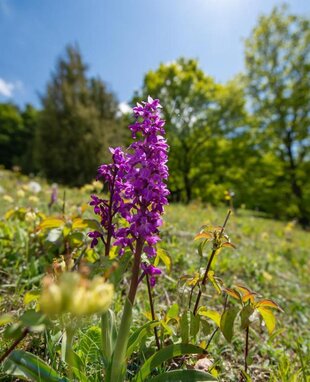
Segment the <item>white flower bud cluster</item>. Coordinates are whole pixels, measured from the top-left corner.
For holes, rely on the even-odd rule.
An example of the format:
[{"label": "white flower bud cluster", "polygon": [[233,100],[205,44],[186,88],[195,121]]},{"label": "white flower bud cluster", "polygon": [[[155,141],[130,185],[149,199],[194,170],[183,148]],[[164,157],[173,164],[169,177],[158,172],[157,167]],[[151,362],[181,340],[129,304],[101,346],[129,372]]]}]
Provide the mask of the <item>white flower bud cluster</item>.
[{"label": "white flower bud cluster", "polygon": [[54,280],[51,276],[46,276],[43,281],[43,289],[40,300],[40,307],[43,312],[49,316],[53,316],[66,313],[70,313],[75,316],[89,315],[97,313],[103,313],[108,309],[112,302],[114,291],[113,285],[105,282],[103,278],[99,277],[96,277],[92,280],[88,280],[82,277],[79,273],[73,272],[66,272],[61,275],[58,280]]}]

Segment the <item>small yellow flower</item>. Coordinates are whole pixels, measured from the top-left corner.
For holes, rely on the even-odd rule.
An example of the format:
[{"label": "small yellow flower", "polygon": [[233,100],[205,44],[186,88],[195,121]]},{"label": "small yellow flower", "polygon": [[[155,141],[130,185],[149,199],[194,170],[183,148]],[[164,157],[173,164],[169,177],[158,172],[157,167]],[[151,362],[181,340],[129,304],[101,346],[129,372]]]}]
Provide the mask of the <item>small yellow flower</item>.
[{"label": "small yellow flower", "polygon": [[14,200],[11,196],[6,194],[6,195],[3,196],[3,200],[4,200],[9,203],[13,203],[14,201]]},{"label": "small yellow flower", "polygon": [[20,198],[23,198],[25,196],[25,192],[21,189],[19,189],[16,194],[18,194],[16,195]]},{"label": "small yellow flower", "polygon": [[30,203],[35,204],[39,203],[39,198],[36,196],[32,195],[31,197],[30,195],[28,199]]}]

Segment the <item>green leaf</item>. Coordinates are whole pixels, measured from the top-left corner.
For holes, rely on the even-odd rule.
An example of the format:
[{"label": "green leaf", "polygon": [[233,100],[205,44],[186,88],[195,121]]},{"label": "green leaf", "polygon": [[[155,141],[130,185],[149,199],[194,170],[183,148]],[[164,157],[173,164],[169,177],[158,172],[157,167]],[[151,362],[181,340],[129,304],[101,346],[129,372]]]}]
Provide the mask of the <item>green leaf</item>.
[{"label": "green leaf", "polygon": [[43,229],[41,230],[52,228],[58,228],[64,225],[64,223],[65,223],[63,219],[59,218],[51,217],[47,217],[49,218],[44,219],[39,226],[39,229]]},{"label": "green leaf", "polygon": [[5,314],[0,315],[0,326],[1,326],[5,325],[14,321],[14,316],[12,314],[8,313],[3,313]]},{"label": "green leaf", "polygon": [[211,375],[211,374],[204,372],[196,370],[173,370],[175,371],[171,371],[160,374],[160,375],[148,380],[150,382],[187,382],[192,381],[190,382],[201,381],[216,381],[218,380]]},{"label": "green leaf", "polygon": [[82,336],[78,344],[78,354],[81,360],[84,365],[92,364],[92,368],[95,368],[95,364],[100,364],[101,352],[101,331],[99,327],[95,326],[92,326],[85,331],[84,331]]},{"label": "green leaf", "polygon": [[204,354],[205,350],[204,349],[194,345],[181,343],[182,344],[176,344],[170,345],[162,349],[157,352],[152,356],[146,360],[137,374],[133,381],[137,382],[141,382],[146,380],[146,379],[156,367],[158,367],[164,362],[168,360],[182,355],[193,354]]},{"label": "green leaf", "polygon": [[40,312],[36,312],[35,310],[29,310],[25,312],[24,312],[20,318],[20,321],[26,326],[31,326],[29,327],[36,326],[42,326],[46,320],[46,316]]},{"label": "green leaf", "polygon": [[276,319],[272,311],[269,309],[262,307],[258,307],[257,309],[261,315],[265,323],[269,333],[270,335],[274,331],[276,323]]},{"label": "green leaf", "polygon": [[190,335],[195,338],[199,330],[200,320],[199,314],[195,316],[191,311],[190,313]]},{"label": "green leaf", "polygon": [[25,380],[29,380],[37,382],[67,382],[68,380],[60,376],[57,372],[44,362],[38,357],[30,353],[20,350],[14,350],[9,356],[4,363],[3,367],[5,372],[10,375],[13,375],[17,377]]},{"label": "green leaf", "polygon": [[182,342],[187,343],[189,342],[189,327],[190,321],[188,312],[187,311],[183,313],[181,317],[180,324],[181,334]]},{"label": "green leaf", "polygon": [[214,271],[209,271],[207,277],[208,275],[208,279],[210,280],[218,294],[221,294],[222,290],[215,277],[214,276]]},{"label": "green leaf", "polygon": [[203,319],[200,320],[202,330],[202,334],[203,332],[204,336],[208,336],[210,334],[211,330],[211,326],[208,321],[207,321]]},{"label": "green leaf", "polygon": [[200,307],[197,313],[202,316],[205,316],[209,318],[216,323],[217,326],[220,327],[221,315],[217,311],[209,310],[204,307]]},{"label": "green leaf", "polygon": [[225,338],[228,342],[231,342],[233,334],[233,327],[235,319],[239,311],[240,310],[236,307],[231,307],[223,312],[220,323],[220,328]]},{"label": "green leaf", "polygon": [[168,273],[172,272],[171,271],[171,267],[172,263],[170,256],[163,250],[164,249],[158,248],[156,257],[154,261],[154,266],[156,266],[158,265],[160,260],[163,262],[166,267]]},{"label": "green leaf", "polygon": [[179,310],[179,305],[176,303],[172,305],[169,309],[167,313],[167,317],[170,319],[176,319],[178,318]]},{"label": "green leaf", "polygon": [[249,319],[252,314],[253,314],[254,310],[251,305],[247,305],[241,310],[240,314],[241,318],[241,327],[242,329],[246,329],[250,324],[250,319]]},{"label": "green leaf", "polygon": [[142,341],[146,336],[146,335],[150,333],[150,329],[152,329],[159,324],[159,321],[150,321],[138,329],[131,335],[129,339],[126,353],[126,357],[129,358],[135,349]]},{"label": "green leaf", "polygon": [[24,296],[24,304],[27,305],[33,301],[37,301],[38,300],[40,296],[40,292],[38,291],[28,291],[30,292],[26,292],[26,294]]}]

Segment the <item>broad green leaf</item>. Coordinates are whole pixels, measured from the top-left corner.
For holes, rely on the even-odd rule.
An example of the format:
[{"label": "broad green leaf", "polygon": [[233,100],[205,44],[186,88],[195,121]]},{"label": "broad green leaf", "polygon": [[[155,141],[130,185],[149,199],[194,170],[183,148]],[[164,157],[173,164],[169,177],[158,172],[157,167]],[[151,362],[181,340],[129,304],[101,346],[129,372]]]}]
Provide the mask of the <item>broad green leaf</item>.
[{"label": "broad green leaf", "polygon": [[202,333],[205,335],[203,336],[208,336],[210,334],[211,330],[211,326],[208,321],[207,321],[203,319],[200,320]]},{"label": "broad green leaf", "polygon": [[202,371],[196,370],[189,370],[183,369],[185,370],[176,370],[163,373],[155,377],[148,380],[150,382],[180,382],[211,381],[217,381],[217,379],[210,374]]},{"label": "broad green leaf", "polygon": [[241,327],[242,329],[246,329],[250,324],[250,319],[249,319],[252,314],[253,314],[254,310],[251,305],[247,305],[241,310],[240,314],[241,318]]},{"label": "broad green leaf", "polygon": [[98,221],[94,219],[83,219],[83,223],[87,225],[87,227],[97,231],[103,234],[104,233],[102,229],[102,227]]},{"label": "broad green leaf", "polygon": [[214,271],[209,271],[207,277],[208,275],[208,279],[210,280],[214,287],[216,291],[220,294],[221,294],[222,290],[215,277],[214,276]]},{"label": "broad green leaf", "polygon": [[160,323],[160,325],[166,330],[164,331],[168,333],[166,334],[173,335],[173,331],[172,329],[165,321],[161,320]]},{"label": "broad green leaf", "polygon": [[171,267],[172,263],[170,256],[163,250],[164,249],[158,248],[156,257],[154,261],[154,266],[156,266],[158,265],[160,260],[163,262],[166,267],[168,273],[172,272],[171,271]]},{"label": "broad green leaf", "polygon": [[150,375],[153,370],[158,367],[164,362],[168,360],[182,355],[193,354],[204,354],[205,350],[199,347],[194,345],[181,343],[182,344],[173,344],[166,347],[162,349],[157,352],[152,356],[146,360],[146,361],[138,372],[136,376],[133,381],[137,382],[141,382],[147,380],[146,378]]},{"label": "broad green leaf", "polygon": [[129,358],[133,352],[148,334],[150,334],[150,329],[152,329],[159,324],[159,321],[150,321],[138,329],[131,335],[129,339],[126,353],[126,357]]},{"label": "broad green leaf", "polygon": [[29,310],[25,312],[24,312],[20,318],[20,320],[23,324],[24,326],[31,327],[36,327],[38,331],[39,330],[43,330],[45,328],[46,316],[40,312],[36,312],[35,310]]},{"label": "broad green leaf", "polygon": [[179,305],[176,303],[174,303],[169,309],[167,313],[167,318],[172,319],[176,319],[178,318],[179,310]]},{"label": "broad green leaf", "polygon": [[63,219],[59,218],[51,217],[49,217],[45,219],[40,223],[39,228],[40,229],[45,230],[43,229],[58,228],[64,225],[64,223],[65,223]]},{"label": "broad green leaf", "polygon": [[197,313],[202,316],[208,317],[209,318],[216,323],[217,326],[220,327],[221,315],[217,311],[209,310],[204,307],[200,307]]},{"label": "broad green leaf", "polygon": [[182,342],[187,343],[189,342],[189,330],[190,320],[189,316],[188,311],[186,311],[182,314],[180,322],[180,326]]},{"label": "broad green leaf", "polygon": [[21,379],[34,381],[37,382],[67,382],[68,380],[60,376],[57,372],[44,362],[38,357],[28,352],[20,350],[14,350],[9,356],[4,363],[3,367],[5,372],[10,375],[12,375]]},{"label": "broad green leaf", "polygon": [[199,330],[200,320],[199,314],[195,316],[191,311],[190,314],[190,335],[194,338],[195,338]]},{"label": "broad green leaf", "polygon": [[232,307],[224,311],[221,317],[220,326],[221,331],[228,342],[231,342],[233,334],[233,328],[235,319],[239,311],[240,310],[236,307]]},{"label": "broad green leaf", "polygon": [[88,227],[87,221],[86,223],[82,218],[74,218],[72,222],[72,229],[76,230],[83,229],[87,227]]},{"label": "broad green leaf", "polygon": [[276,320],[274,315],[272,311],[271,310],[261,306],[262,307],[258,307],[257,309],[261,315],[265,323],[269,333],[270,335],[274,331],[276,323]]}]

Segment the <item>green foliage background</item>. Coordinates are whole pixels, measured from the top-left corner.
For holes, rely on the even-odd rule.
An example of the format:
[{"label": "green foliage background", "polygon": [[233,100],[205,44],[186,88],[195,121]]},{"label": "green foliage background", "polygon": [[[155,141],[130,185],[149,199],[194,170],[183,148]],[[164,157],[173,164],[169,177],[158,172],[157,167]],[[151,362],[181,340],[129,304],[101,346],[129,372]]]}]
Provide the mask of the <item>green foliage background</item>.
[{"label": "green foliage background", "polygon": [[[167,138],[171,148],[169,157],[171,201],[188,203],[197,199],[217,206],[224,202],[224,192],[228,190],[234,193],[234,205],[265,212],[277,218],[297,218],[304,227],[310,224],[310,192],[309,109],[310,103],[309,90],[310,82],[309,75],[310,35],[308,18],[290,15],[286,7],[277,7],[268,16],[261,16],[245,44],[246,71],[224,84],[218,83],[201,69],[196,59],[180,58],[146,73],[142,87],[133,97],[132,104],[150,95],[161,100],[166,121]],[[130,117],[119,113],[117,99],[100,78],[88,78],[86,65],[77,46],[68,46],[64,55],[60,58],[41,98],[42,108],[38,111],[29,105],[23,110],[12,104],[0,104],[0,163],[7,168],[17,165],[21,167],[23,172],[45,175],[49,180],[78,187],[94,178],[97,166],[109,159],[107,147],[117,145],[126,146],[128,134],[124,126],[130,123]]]}]

